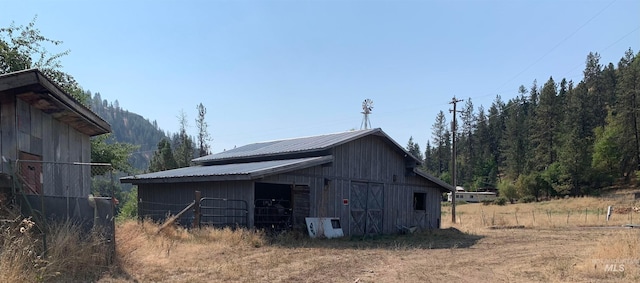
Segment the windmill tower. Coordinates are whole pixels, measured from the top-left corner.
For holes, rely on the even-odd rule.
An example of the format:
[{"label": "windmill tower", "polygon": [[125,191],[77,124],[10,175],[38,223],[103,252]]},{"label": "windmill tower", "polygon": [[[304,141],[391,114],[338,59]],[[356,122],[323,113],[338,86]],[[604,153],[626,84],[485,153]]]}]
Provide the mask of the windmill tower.
[{"label": "windmill tower", "polygon": [[369,129],[371,126],[369,119],[369,113],[370,115],[373,108],[373,101],[370,99],[365,99],[362,104],[362,107],[363,111],[361,112],[363,115],[363,119],[361,123],[361,128],[359,129]]}]

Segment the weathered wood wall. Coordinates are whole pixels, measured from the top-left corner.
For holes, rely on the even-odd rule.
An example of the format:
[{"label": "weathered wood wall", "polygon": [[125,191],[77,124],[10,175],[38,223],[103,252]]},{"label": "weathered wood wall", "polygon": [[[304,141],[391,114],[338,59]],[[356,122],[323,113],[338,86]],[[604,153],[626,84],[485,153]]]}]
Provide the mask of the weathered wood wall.
[{"label": "weathered wood wall", "polygon": [[[404,156],[381,137],[375,136],[368,136],[337,147],[333,150],[334,162],[329,166],[317,166],[265,178],[260,182],[267,182],[287,184],[306,185],[310,186],[310,199],[311,207],[310,216],[317,217],[340,217],[343,230],[348,234],[353,225],[350,212],[350,205],[343,205],[343,199],[351,201],[351,186],[353,182],[381,184],[384,188],[383,233],[394,233],[398,231],[398,225],[409,227],[414,226],[422,228],[438,228],[440,223],[441,193],[437,185],[421,177],[411,175],[406,172]],[[426,194],[426,210],[414,211],[413,202],[413,197],[416,192]],[[325,179],[329,180],[329,186],[324,186]]]},{"label": "weathered wood wall", "polygon": [[[333,149],[334,160],[331,164],[317,166],[267,177],[252,181],[237,181],[159,184],[142,184],[138,185],[140,215],[159,213],[153,219],[162,219],[167,214],[161,210],[167,208],[162,204],[187,204],[192,201],[195,190],[201,190],[203,196],[246,200],[250,206],[249,215],[249,227],[253,227],[254,182],[309,186],[310,217],[340,217],[344,233],[349,235],[353,225],[351,217],[352,183],[376,184],[376,187],[382,186],[384,195],[382,214],[382,233],[397,233],[399,225],[407,227],[414,226],[422,228],[439,228],[441,195],[439,186],[421,177],[408,174],[405,164],[405,157],[382,137],[368,136],[339,146]],[[413,203],[414,193],[426,193],[426,210],[415,210]],[[345,199],[349,201],[347,205],[343,203]]]},{"label": "weathered wood wall", "polygon": [[[138,215],[142,218],[149,218],[156,221],[165,219],[168,214],[175,214],[194,201],[195,197],[194,195],[195,191],[201,191],[202,198],[219,198],[239,200],[245,200],[249,209],[248,218],[249,227],[253,227],[253,219],[254,183],[251,181],[229,181],[225,182],[207,182],[185,183],[143,184],[138,185]],[[189,211],[183,215],[182,219],[193,219],[193,211]],[[233,208],[241,208],[240,204],[236,204]],[[234,218],[228,218],[226,222],[232,222]]]},{"label": "weathered wood wall", "polygon": [[[91,177],[90,168],[67,164],[75,162],[90,162],[90,136],[81,133],[70,126],[55,119],[50,115],[45,113],[14,96],[6,96],[0,103],[0,147],[3,155],[7,160],[16,161],[20,151],[41,157],[43,162],[43,180],[48,180],[43,185],[44,195],[61,196],[86,197],[91,191]],[[2,163],[2,171],[11,174],[9,164]]]}]

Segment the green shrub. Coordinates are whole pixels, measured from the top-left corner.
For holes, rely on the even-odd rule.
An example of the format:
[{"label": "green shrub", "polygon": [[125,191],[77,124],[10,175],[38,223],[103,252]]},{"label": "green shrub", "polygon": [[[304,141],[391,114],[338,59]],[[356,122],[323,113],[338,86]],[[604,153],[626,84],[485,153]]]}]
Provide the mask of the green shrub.
[{"label": "green shrub", "polygon": [[505,204],[509,201],[508,200],[506,197],[502,196],[495,199],[494,204],[502,206],[507,205]]},{"label": "green shrub", "polygon": [[531,203],[536,201],[535,197],[530,195],[529,195],[522,197],[519,201],[523,203]]},{"label": "green shrub", "polygon": [[125,194],[123,203],[116,219],[120,221],[128,219],[136,219],[138,210],[137,191],[137,187],[134,187],[130,192]]},{"label": "green shrub", "polygon": [[494,203],[494,200],[489,199],[485,199],[481,201],[483,205],[489,205]]}]

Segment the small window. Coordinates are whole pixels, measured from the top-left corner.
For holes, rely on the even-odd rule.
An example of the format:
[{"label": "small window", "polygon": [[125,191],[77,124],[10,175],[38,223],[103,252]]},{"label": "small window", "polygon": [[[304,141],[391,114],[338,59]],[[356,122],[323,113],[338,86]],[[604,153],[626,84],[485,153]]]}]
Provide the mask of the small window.
[{"label": "small window", "polygon": [[473,198],[475,196],[471,195],[470,194],[470,198]]},{"label": "small window", "polygon": [[424,193],[414,192],[414,197],[413,202],[414,206],[414,210],[426,210],[426,193]]}]

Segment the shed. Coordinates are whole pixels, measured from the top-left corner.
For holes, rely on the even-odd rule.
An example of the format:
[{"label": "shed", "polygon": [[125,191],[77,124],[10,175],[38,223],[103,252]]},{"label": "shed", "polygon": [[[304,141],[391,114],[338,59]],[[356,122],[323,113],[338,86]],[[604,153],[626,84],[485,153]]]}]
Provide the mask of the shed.
[{"label": "shed", "polygon": [[[442,193],[451,191],[452,187],[440,180],[418,169],[421,161],[408,152],[381,130],[371,129],[255,143],[214,154],[194,159],[194,166],[121,178],[121,182],[138,185],[139,217],[161,220],[169,213],[174,215],[194,199],[194,191],[200,191],[203,197],[202,209],[203,221],[218,225],[232,225],[236,224],[259,228],[291,228],[304,227],[305,217],[329,217],[337,219],[333,225],[340,225],[346,235],[388,234],[397,232],[403,227],[415,227],[429,229],[440,227]],[[193,215],[188,213],[183,222],[188,223]]]},{"label": "shed", "polygon": [[89,109],[77,101],[36,68],[0,75],[0,149],[2,157],[1,173],[4,177],[1,187],[11,186],[11,178],[16,177],[25,193],[52,196],[77,197],[86,197],[91,191],[91,169],[85,166],[68,166],[80,163],[87,163],[91,161],[91,146],[90,137],[111,132],[109,124]]}]

